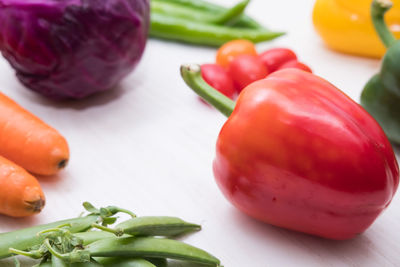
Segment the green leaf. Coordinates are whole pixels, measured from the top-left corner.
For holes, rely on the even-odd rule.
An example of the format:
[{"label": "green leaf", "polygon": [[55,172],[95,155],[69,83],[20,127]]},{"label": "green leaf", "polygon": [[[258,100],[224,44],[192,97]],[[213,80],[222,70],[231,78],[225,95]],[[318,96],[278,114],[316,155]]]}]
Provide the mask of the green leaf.
[{"label": "green leaf", "polygon": [[110,210],[106,208],[100,208],[100,215],[103,219],[107,217],[114,215],[112,214],[114,213],[110,212]]},{"label": "green leaf", "polygon": [[84,202],[83,205],[83,206],[87,211],[93,213],[97,213],[98,215],[99,211],[99,210],[95,208],[92,204],[88,202]]},{"label": "green leaf", "polygon": [[110,224],[114,224],[116,222],[117,218],[115,217],[105,217],[107,218],[103,218],[103,220],[102,225],[105,226],[109,225]]}]

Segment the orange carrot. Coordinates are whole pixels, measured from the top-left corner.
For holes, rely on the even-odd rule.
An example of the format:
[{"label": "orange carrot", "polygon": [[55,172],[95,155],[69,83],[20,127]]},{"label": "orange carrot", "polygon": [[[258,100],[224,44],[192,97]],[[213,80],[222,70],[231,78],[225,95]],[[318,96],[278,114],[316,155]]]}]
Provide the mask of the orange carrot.
[{"label": "orange carrot", "polygon": [[35,177],[34,177],[25,170],[19,166],[3,157],[0,156],[0,213],[3,214],[14,217],[22,217],[32,215],[41,211],[45,203],[45,198],[39,183]]},{"label": "orange carrot", "polygon": [[30,172],[42,175],[53,175],[66,165],[69,159],[69,152],[68,145],[64,137],[60,135],[57,131],[48,125],[31,113],[23,108],[4,94],[0,93],[0,155],[14,162]]}]

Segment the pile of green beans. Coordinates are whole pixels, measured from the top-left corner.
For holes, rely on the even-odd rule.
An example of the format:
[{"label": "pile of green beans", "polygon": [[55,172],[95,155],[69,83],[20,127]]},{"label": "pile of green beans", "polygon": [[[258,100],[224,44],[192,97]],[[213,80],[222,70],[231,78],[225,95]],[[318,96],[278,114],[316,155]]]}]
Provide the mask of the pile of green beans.
[{"label": "pile of green beans", "polygon": [[284,34],[283,32],[274,32],[267,29],[250,17],[245,15],[244,11],[251,0],[243,0],[231,8],[227,8],[202,0],[151,0],[151,17],[150,36],[153,37],[194,44],[198,45],[219,46],[231,40],[238,39],[246,39],[256,43],[273,39]]},{"label": "pile of green beans", "polygon": [[115,218],[114,215],[120,212],[125,213],[135,218],[134,214],[126,210],[114,206],[98,209],[94,208],[90,203],[86,202],[82,204],[86,210],[91,213],[86,216],[58,221],[52,223],[35,226],[33,227],[5,233],[0,233],[0,259],[12,256],[8,248],[12,248],[20,250],[25,250],[38,245],[44,241],[43,237],[37,235],[36,233],[62,225],[69,225],[69,231],[73,233],[83,232],[92,228],[92,224],[101,221],[104,225],[107,222],[115,222]]},{"label": "pile of green beans", "polygon": [[[85,208],[92,213],[86,216],[33,227],[12,232],[0,234],[0,259],[16,255],[25,256],[41,260],[35,267],[109,267],[113,266],[120,267],[161,267],[168,266],[168,259],[200,264],[204,266],[220,266],[220,261],[206,251],[174,239],[173,237],[201,230],[200,225],[187,222],[177,217],[151,216],[136,217],[133,213],[113,206],[101,209],[97,209],[85,202]],[[114,215],[119,212],[128,213],[132,218],[122,222],[112,228],[108,227],[116,221]],[[15,257],[16,266],[20,265]]]}]

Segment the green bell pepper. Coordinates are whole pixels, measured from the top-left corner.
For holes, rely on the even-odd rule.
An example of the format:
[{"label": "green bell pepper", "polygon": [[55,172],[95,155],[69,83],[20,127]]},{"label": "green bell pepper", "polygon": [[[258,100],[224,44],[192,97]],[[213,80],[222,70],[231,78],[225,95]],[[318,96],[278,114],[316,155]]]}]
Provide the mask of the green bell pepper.
[{"label": "green bell pepper", "polygon": [[392,4],[389,0],[374,0],[372,4],[371,11],[372,20],[375,28],[381,40],[388,49],[383,59],[381,69],[379,73],[372,77],[366,85],[361,95],[361,105],[376,119],[383,129],[390,140],[394,143],[400,143],[400,40],[396,40],[388,28],[384,20],[384,14],[391,8]]}]

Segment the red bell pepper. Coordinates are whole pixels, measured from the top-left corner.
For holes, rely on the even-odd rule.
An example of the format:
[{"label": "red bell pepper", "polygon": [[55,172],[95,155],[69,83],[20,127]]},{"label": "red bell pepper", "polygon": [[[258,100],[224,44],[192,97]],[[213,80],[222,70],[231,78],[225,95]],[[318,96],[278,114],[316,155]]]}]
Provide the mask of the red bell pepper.
[{"label": "red bell pepper", "polygon": [[227,199],[241,211],[259,220],[278,226],[327,238],[341,240],[352,238],[366,230],[390,203],[399,183],[399,168],[390,143],[379,125],[364,109],[331,84],[315,75],[296,69],[287,69],[278,71],[261,80],[252,83],[242,91],[236,103],[217,92],[202,80],[199,65],[186,65],[181,68],[182,76],[188,85],[198,94],[224,114],[229,117],[221,130],[218,138],[213,170],[218,185]]}]

